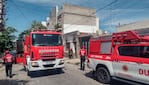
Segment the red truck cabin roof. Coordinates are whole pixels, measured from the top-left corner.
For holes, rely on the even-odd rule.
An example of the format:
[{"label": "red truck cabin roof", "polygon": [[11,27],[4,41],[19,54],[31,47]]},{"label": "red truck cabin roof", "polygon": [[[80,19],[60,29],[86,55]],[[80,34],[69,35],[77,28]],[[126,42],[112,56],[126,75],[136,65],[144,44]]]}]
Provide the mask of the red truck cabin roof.
[{"label": "red truck cabin roof", "polygon": [[34,31],[30,33],[33,34],[37,34],[35,33],[40,34],[62,34],[60,32],[52,31]]}]

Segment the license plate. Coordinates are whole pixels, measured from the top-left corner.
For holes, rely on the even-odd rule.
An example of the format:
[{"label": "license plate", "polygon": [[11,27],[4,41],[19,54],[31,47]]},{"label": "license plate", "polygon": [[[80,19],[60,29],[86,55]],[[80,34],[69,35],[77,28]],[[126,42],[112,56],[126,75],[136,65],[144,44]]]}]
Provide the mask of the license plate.
[{"label": "license plate", "polygon": [[53,62],[51,61],[49,62],[44,62],[44,64],[53,64]]}]

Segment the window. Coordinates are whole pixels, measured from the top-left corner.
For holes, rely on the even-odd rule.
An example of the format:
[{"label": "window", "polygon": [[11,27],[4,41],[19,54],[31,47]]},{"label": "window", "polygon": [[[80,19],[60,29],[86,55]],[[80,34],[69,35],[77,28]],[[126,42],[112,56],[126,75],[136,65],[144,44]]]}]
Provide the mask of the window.
[{"label": "window", "polygon": [[33,34],[32,37],[32,45],[37,46],[57,46],[62,45],[62,40],[61,35],[57,34]]},{"label": "window", "polygon": [[149,58],[149,46],[121,46],[118,48],[119,54],[119,55],[124,56],[138,57],[145,58]]},{"label": "window", "polygon": [[110,54],[111,52],[111,47],[112,43],[110,42],[101,42],[101,45],[100,54]]}]

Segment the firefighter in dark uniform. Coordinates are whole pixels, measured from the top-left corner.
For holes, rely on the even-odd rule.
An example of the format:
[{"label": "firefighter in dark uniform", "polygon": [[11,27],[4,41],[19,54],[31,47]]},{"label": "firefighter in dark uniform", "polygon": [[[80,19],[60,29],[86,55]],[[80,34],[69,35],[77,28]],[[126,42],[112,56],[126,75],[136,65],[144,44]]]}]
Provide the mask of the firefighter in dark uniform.
[{"label": "firefighter in dark uniform", "polygon": [[70,47],[69,52],[69,59],[72,59],[73,57],[73,51]]},{"label": "firefighter in dark uniform", "polygon": [[82,46],[82,48],[80,50],[80,62],[81,60],[80,68],[81,70],[85,70],[85,66],[86,54],[86,50],[84,46]]},{"label": "firefighter in dark uniform", "polygon": [[6,75],[8,78],[8,75],[11,79],[12,75],[12,69],[13,59],[13,55],[10,54],[8,50],[7,51],[6,49],[5,54],[2,59],[3,59],[3,60],[5,64],[5,69]]}]

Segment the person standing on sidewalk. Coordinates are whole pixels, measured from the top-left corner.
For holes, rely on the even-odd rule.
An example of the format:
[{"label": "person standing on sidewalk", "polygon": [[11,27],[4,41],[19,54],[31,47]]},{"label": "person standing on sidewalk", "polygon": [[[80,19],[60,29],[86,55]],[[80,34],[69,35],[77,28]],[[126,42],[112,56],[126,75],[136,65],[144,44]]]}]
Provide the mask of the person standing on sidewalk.
[{"label": "person standing on sidewalk", "polygon": [[8,49],[7,51],[6,49],[5,54],[2,59],[3,59],[3,60],[5,64],[5,69],[6,75],[8,78],[8,75],[11,79],[12,75],[12,69],[13,59],[13,55],[10,54]]},{"label": "person standing on sidewalk", "polygon": [[73,57],[73,52],[71,47],[69,50],[69,54],[68,52],[69,55],[69,59],[72,59]]},{"label": "person standing on sidewalk", "polygon": [[80,63],[81,61],[80,68],[81,70],[85,70],[85,66],[86,54],[86,50],[84,46],[82,46],[82,48],[80,50]]}]

